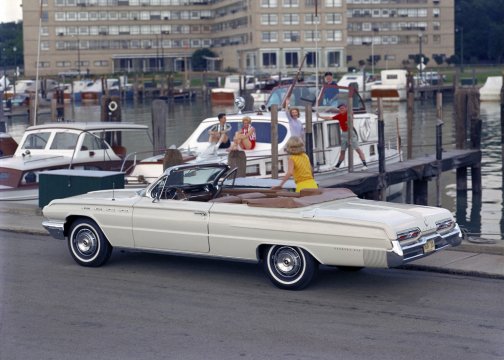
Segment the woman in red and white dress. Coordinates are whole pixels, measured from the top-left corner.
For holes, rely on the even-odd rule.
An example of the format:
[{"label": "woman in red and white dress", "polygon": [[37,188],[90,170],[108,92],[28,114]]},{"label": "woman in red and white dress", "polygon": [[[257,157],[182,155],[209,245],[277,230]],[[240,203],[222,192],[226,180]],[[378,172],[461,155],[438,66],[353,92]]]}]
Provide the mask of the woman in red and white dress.
[{"label": "woman in red and white dress", "polygon": [[230,150],[237,150],[240,148],[244,150],[251,150],[255,148],[256,142],[256,133],[254,127],[251,126],[251,119],[249,116],[245,116],[242,120],[243,126],[240,130],[236,132],[233,140],[233,144]]}]

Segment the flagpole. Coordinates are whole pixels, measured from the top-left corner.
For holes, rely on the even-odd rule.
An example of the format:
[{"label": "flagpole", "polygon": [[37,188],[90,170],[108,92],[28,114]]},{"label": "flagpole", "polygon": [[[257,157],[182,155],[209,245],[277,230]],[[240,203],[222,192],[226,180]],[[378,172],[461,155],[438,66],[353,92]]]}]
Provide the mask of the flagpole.
[{"label": "flagpole", "polygon": [[37,125],[38,102],[39,80],[39,74],[40,52],[41,33],[42,17],[42,12],[43,0],[40,0],[40,4],[39,23],[38,31],[37,52],[36,71],[35,92],[35,101],[33,118],[34,120],[34,124],[32,125]]}]

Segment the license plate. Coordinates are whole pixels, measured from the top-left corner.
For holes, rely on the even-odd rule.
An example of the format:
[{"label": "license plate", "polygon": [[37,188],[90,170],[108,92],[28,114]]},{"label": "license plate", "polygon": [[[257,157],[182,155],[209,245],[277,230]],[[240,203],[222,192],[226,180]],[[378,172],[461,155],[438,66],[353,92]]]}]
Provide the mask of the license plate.
[{"label": "license plate", "polygon": [[425,245],[424,243],[423,249],[425,254],[426,253],[433,252],[435,249],[435,241],[433,240],[428,240]]}]

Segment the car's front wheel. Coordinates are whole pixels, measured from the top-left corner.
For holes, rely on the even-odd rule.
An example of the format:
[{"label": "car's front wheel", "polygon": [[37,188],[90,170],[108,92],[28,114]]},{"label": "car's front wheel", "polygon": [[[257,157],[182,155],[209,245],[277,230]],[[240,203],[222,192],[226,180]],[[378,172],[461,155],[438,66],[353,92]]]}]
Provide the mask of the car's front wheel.
[{"label": "car's front wheel", "polygon": [[97,267],[102,265],[107,262],[112,252],[112,247],[99,227],[94,221],[87,219],[79,219],[72,224],[68,239],[68,244],[71,255],[78,264],[89,267]]},{"label": "car's front wheel", "polygon": [[312,281],[316,274],[318,269],[318,263],[313,256],[303,249],[291,246],[276,245],[269,248],[263,262],[264,268],[268,276],[275,286],[283,289],[292,290],[299,290],[305,288]]}]

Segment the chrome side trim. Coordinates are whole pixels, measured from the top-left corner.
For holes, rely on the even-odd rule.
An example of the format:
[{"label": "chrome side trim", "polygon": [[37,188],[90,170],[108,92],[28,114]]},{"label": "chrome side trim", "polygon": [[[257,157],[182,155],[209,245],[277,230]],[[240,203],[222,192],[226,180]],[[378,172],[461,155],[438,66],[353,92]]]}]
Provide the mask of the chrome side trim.
[{"label": "chrome side trim", "polygon": [[[462,234],[457,223],[451,231],[443,234],[435,233],[420,237],[415,243],[403,246],[396,240],[392,241],[393,248],[387,252],[387,263],[389,267],[396,267],[411,261],[431,255],[449,246],[454,247],[460,245],[462,241]],[[435,244],[435,248],[434,251],[428,253],[424,253],[423,246],[430,240],[434,240]]]},{"label": "chrome side trim", "polygon": [[56,239],[61,240],[65,240],[64,229],[65,221],[47,220],[42,222],[42,226],[48,231],[50,235]]}]

